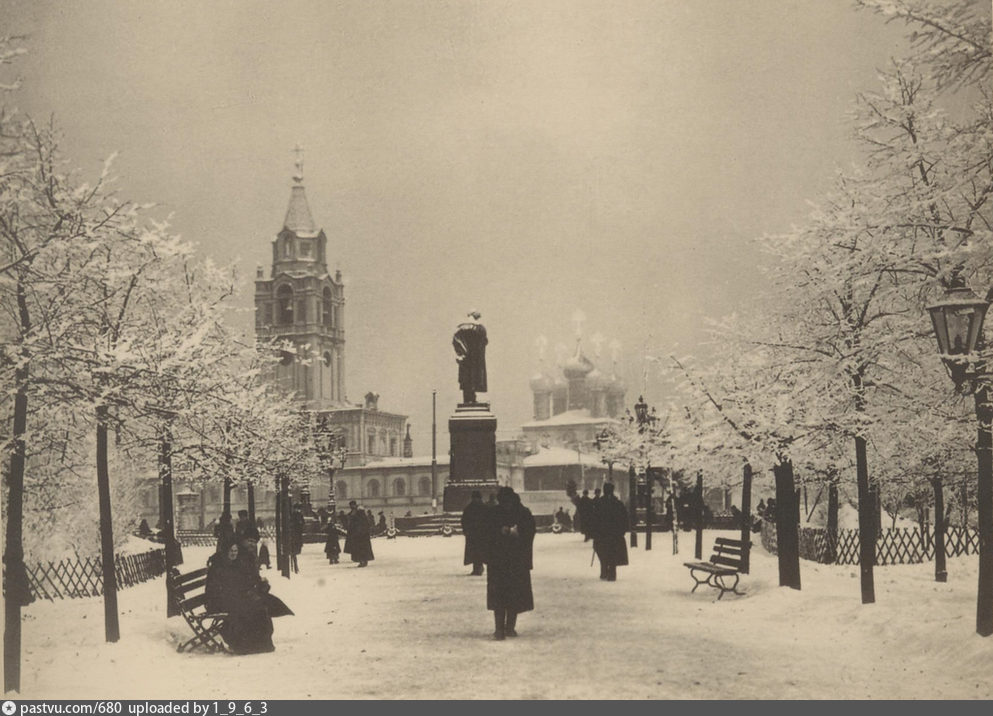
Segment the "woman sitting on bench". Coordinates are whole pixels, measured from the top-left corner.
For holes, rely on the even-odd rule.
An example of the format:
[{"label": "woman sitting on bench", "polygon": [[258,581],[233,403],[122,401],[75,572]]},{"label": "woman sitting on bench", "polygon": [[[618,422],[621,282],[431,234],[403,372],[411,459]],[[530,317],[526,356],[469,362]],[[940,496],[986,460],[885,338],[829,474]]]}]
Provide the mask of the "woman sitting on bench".
[{"label": "woman sitting on bench", "polygon": [[224,540],[217,553],[209,559],[205,590],[207,598],[207,611],[215,613],[224,613],[228,614],[221,629],[221,635],[235,654],[247,654],[275,651],[272,640],[273,626],[268,606],[269,584],[259,577],[257,571],[250,568],[252,560],[239,559],[239,547],[232,537]]}]

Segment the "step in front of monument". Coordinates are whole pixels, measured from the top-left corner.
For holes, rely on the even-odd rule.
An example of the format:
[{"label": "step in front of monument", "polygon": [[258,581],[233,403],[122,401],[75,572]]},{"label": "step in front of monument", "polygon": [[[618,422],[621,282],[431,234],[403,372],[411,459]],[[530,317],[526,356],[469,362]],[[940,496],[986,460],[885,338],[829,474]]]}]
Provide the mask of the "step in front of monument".
[{"label": "step in front of monument", "polygon": [[461,513],[441,513],[438,514],[395,519],[395,526],[401,536],[422,536],[441,535],[443,528],[447,526],[452,529],[453,534],[461,534]]}]

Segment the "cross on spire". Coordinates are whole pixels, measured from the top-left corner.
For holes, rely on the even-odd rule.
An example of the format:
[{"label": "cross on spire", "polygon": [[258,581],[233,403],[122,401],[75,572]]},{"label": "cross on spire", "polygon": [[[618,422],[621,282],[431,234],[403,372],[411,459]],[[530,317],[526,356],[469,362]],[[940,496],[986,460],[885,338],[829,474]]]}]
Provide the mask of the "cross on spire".
[{"label": "cross on spire", "polygon": [[293,150],[296,155],[295,165],[296,171],[293,177],[294,182],[301,185],[303,181],[303,168],[304,164],[303,157],[303,148],[299,143],[295,145],[294,150]]},{"label": "cross on spire", "polygon": [[574,313],[572,317],[572,321],[576,324],[576,335],[579,339],[582,335],[582,324],[586,321],[586,316],[583,311],[577,309]]}]

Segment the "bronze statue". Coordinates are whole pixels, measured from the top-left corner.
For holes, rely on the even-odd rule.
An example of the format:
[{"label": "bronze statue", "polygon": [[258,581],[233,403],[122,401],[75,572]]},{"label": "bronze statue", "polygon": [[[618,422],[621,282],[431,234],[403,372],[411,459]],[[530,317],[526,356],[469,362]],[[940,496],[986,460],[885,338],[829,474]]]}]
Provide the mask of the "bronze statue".
[{"label": "bronze statue", "polygon": [[459,368],[458,376],[464,404],[476,404],[476,392],[487,392],[487,383],[485,357],[485,348],[488,342],[485,327],[477,321],[482,315],[477,311],[471,311],[467,314],[470,320],[460,324],[453,338],[453,343]]}]

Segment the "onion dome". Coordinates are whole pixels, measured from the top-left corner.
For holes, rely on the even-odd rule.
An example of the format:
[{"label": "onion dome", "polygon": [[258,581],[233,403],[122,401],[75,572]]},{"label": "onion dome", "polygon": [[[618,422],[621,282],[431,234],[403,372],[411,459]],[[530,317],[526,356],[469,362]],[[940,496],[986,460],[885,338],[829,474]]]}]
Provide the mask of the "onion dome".
[{"label": "onion dome", "polygon": [[545,371],[543,367],[530,379],[530,387],[533,392],[539,394],[552,392],[554,385],[554,381]]},{"label": "onion dome", "polygon": [[606,388],[608,393],[622,395],[626,392],[626,386],[624,382],[616,373],[616,365],[615,365],[612,373],[607,382]]},{"label": "onion dome", "polygon": [[552,392],[556,394],[565,394],[568,388],[568,384],[564,377],[558,375],[553,379],[552,386]]},{"label": "onion dome", "polygon": [[595,369],[594,365],[582,352],[581,344],[577,339],[577,348],[574,356],[566,361],[563,366],[563,373],[568,380],[574,380],[581,379]]},{"label": "onion dome", "polygon": [[598,369],[594,367],[595,368],[586,375],[586,384],[588,389],[593,392],[602,392],[607,390],[611,382],[611,380]]}]

